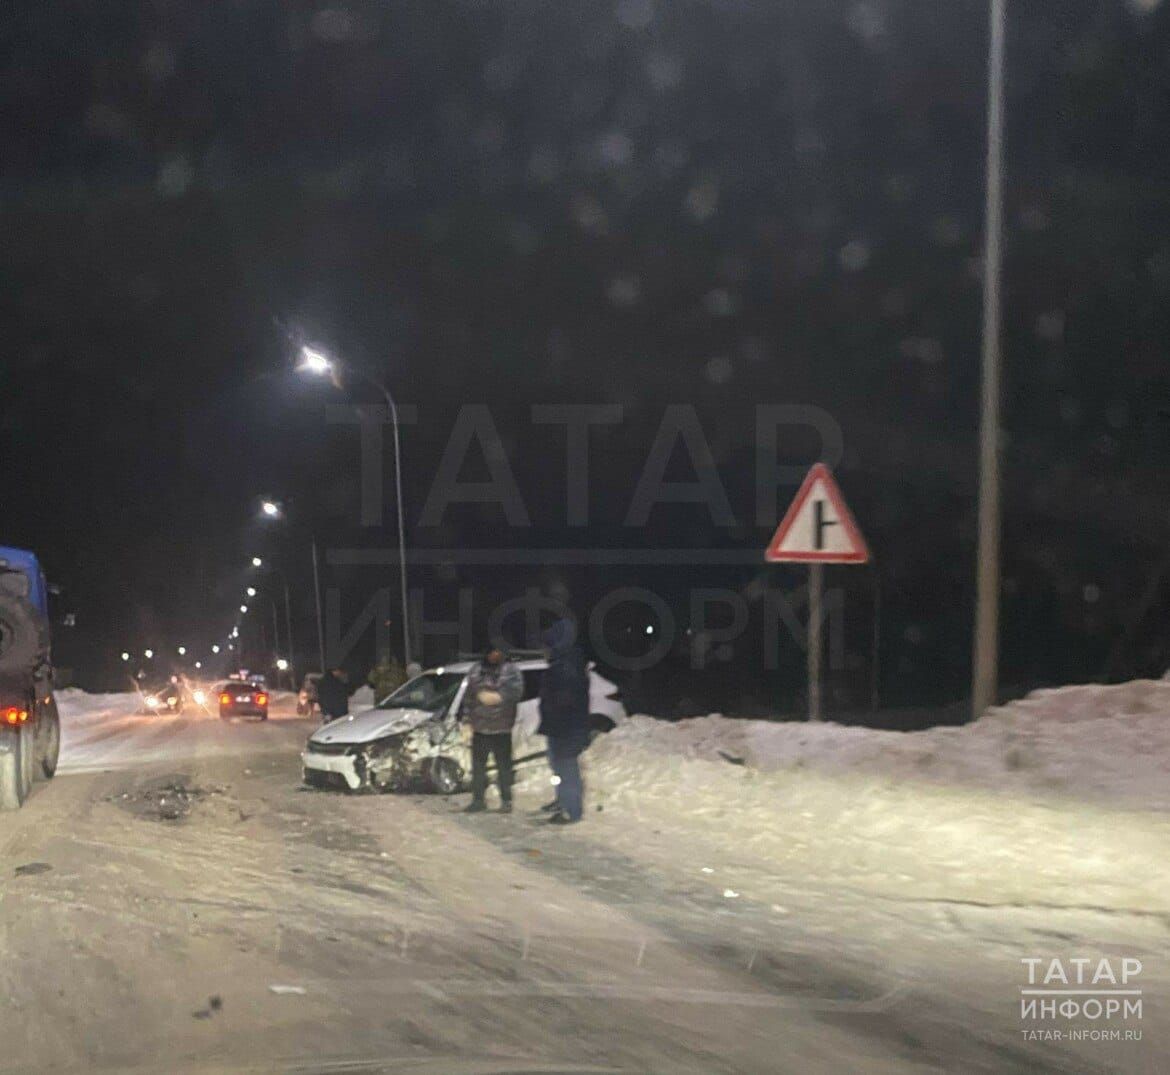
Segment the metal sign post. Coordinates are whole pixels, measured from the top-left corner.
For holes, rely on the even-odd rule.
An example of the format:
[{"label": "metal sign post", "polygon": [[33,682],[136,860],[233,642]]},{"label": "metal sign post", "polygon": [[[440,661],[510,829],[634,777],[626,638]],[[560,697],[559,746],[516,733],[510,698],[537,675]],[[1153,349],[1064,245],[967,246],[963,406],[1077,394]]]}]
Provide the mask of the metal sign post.
[{"label": "metal sign post", "polygon": [[809,721],[818,721],[822,720],[821,695],[821,660],[823,649],[823,623],[822,600],[824,566],[819,562],[812,562],[809,568],[809,618],[807,664]]},{"label": "metal sign post", "polygon": [[765,551],[766,562],[799,562],[809,564],[809,617],[807,637],[808,699],[810,721],[822,720],[823,576],[825,563],[866,563],[869,558],[868,548],[827,466],[817,463],[809,472]]}]

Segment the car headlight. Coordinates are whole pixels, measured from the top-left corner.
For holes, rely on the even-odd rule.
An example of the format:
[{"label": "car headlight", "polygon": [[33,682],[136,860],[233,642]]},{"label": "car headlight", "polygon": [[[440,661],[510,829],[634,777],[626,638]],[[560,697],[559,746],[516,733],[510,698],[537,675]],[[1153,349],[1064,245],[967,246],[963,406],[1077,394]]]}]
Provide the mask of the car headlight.
[{"label": "car headlight", "polygon": [[157,708],[160,704],[159,700],[155,697],[148,697],[145,699],[145,703],[148,708]]},{"label": "car headlight", "polygon": [[195,703],[201,705],[205,704],[207,697],[205,692],[201,690],[196,690],[193,694],[193,699]]}]

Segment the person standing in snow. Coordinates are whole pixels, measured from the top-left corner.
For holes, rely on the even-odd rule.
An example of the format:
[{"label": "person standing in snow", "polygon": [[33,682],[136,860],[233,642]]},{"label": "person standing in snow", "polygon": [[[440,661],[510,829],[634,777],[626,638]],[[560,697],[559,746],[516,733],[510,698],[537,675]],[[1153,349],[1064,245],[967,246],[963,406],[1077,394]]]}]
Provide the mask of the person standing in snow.
[{"label": "person standing in snow", "polygon": [[487,765],[490,754],[496,766],[502,813],[510,813],[512,809],[512,780],[513,776],[512,733],[518,704],[523,694],[523,680],[519,669],[494,647],[470,674],[461,709],[461,716],[472,728],[472,801],[464,812],[475,813],[486,810]]},{"label": "person standing in snow", "polygon": [[341,668],[335,668],[323,675],[317,685],[317,698],[324,724],[348,715],[349,692],[345,674]]},{"label": "person standing in snow", "polygon": [[547,738],[549,764],[558,779],[555,808],[549,820],[552,824],[564,825],[580,821],[583,813],[583,786],[578,758],[588,744],[589,679],[583,652],[577,643],[577,624],[565,614],[541,636],[548,653],[548,666],[541,683],[539,733]]}]

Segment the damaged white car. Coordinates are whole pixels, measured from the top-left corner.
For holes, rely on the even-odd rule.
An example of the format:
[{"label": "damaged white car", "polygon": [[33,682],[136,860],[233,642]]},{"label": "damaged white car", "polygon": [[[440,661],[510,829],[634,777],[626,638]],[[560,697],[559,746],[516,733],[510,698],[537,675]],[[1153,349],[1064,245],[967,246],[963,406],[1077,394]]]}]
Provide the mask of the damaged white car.
[{"label": "damaged white car", "polygon": [[[310,737],[302,756],[306,785],[359,790],[389,791],[425,788],[447,795],[463,790],[470,767],[470,731],[459,722],[459,711],[474,662],[468,661],[429,670],[413,678],[374,707],[325,724]],[[516,659],[525,684],[513,734],[514,755],[517,766],[544,757],[544,738],[537,736],[541,679],[548,663],[542,658]],[[590,666],[590,734],[606,733],[627,717],[615,685],[601,676]]]}]

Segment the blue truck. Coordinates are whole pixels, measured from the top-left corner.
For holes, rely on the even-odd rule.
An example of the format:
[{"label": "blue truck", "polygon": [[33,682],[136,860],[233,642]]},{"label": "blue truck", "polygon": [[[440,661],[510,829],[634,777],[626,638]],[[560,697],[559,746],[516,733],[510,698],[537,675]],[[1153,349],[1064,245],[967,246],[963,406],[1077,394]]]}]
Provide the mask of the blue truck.
[{"label": "blue truck", "polygon": [[53,692],[51,645],[49,621],[49,589],[41,566],[33,552],[0,546],[0,810],[18,809],[30,793],[34,779],[52,777],[57,767],[60,744],[60,720]]}]

